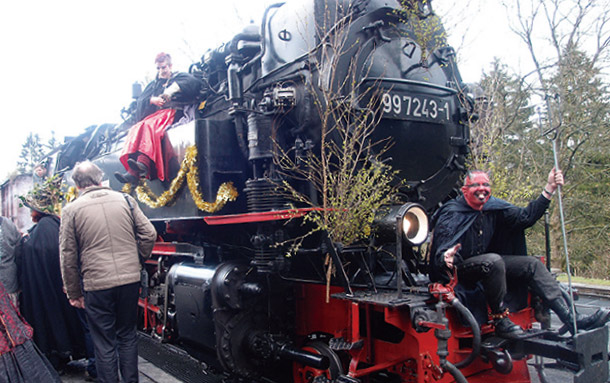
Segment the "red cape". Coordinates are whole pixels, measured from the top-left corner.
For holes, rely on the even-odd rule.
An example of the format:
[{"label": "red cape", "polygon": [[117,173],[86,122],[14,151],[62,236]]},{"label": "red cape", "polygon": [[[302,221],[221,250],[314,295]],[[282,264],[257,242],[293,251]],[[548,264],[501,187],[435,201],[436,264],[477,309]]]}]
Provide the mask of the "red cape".
[{"label": "red cape", "polygon": [[164,138],[166,129],[173,124],[176,111],[173,109],[162,109],[150,115],[130,128],[123,150],[120,157],[120,161],[126,169],[129,169],[127,160],[131,154],[140,153],[144,154],[149,157],[156,167],[157,177],[163,181],[167,175],[166,162],[164,159],[164,154],[162,148],[162,139]]}]

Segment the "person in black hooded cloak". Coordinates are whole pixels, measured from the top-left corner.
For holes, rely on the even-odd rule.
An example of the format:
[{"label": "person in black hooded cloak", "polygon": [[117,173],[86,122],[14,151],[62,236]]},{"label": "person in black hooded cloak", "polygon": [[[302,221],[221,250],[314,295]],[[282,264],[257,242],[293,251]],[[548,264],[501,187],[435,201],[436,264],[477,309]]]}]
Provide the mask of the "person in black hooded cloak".
[{"label": "person in black hooded cloak", "polygon": [[23,316],[34,329],[33,339],[39,348],[60,373],[71,359],[78,359],[85,354],[84,330],[75,308],[71,306],[63,290],[59,256],[59,232],[60,220],[57,214],[60,207],[60,199],[62,195],[60,188],[61,178],[55,177],[31,190],[25,197],[20,197],[24,206],[30,207],[32,220],[35,224],[24,237],[18,246],[16,257],[18,269],[18,277],[21,290],[20,308]]}]

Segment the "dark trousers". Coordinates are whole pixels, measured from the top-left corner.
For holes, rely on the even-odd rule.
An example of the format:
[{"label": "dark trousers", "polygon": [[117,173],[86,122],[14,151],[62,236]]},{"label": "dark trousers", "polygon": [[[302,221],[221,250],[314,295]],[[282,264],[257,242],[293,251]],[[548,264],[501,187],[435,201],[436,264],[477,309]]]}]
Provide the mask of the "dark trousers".
[{"label": "dark trousers", "polygon": [[458,280],[467,287],[481,281],[483,286],[486,300],[492,313],[501,313],[504,309],[503,301],[507,291],[507,280],[526,285],[547,303],[561,297],[561,291],[555,279],[539,260],[530,256],[502,256],[492,253],[488,253],[468,258],[458,265]]},{"label": "dark trousers", "polygon": [[85,310],[83,309],[77,309],[77,314],[80,321],[83,327],[84,333],[85,344],[86,356],[88,360],[86,369],[90,376],[94,378],[97,377],[95,366],[95,360],[94,347]]},{"label": "dark trousers", "polygon": [[140,282],[130,284],[103,290],[85,292],[85,304],[90,330],[94,345],[98,383],[117,383],[119,379],[117,365],[119,366],[123,382],[129,383],[138,382],[138,360],[136,327],[137,317],[137,308]]}]

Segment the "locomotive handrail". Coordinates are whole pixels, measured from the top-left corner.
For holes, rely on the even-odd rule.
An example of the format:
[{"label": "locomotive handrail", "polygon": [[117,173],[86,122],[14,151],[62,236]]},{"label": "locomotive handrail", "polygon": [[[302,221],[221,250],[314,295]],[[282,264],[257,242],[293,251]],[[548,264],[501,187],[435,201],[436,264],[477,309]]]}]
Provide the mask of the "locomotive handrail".
[{"label": "locomotive handrail", "polygon": [[273,211],[249,213],[227,215],[209,216],[204,217],[204,221],[209,225],[219,225],[243,223],[250,223],[271,221],[280,220],[285,220],[302,217],[312,211],[319,211],[324,210],[321,208],[299,208],[295,209],[275,210]]}]

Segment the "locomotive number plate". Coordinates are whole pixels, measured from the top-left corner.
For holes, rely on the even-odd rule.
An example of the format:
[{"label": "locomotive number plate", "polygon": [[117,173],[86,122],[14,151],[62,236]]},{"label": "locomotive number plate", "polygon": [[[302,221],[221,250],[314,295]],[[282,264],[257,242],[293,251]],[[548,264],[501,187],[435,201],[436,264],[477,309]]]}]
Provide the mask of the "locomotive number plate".
[{"label": "locomotive number plate", "polygon": [[389,118],[437,122],[441,123],[450,121],[450,110],[449,103],[441,99],[428,96],[414,95],[407,95],[397,92],[385,92],[382,96],[382,110],[384,117]]}]

